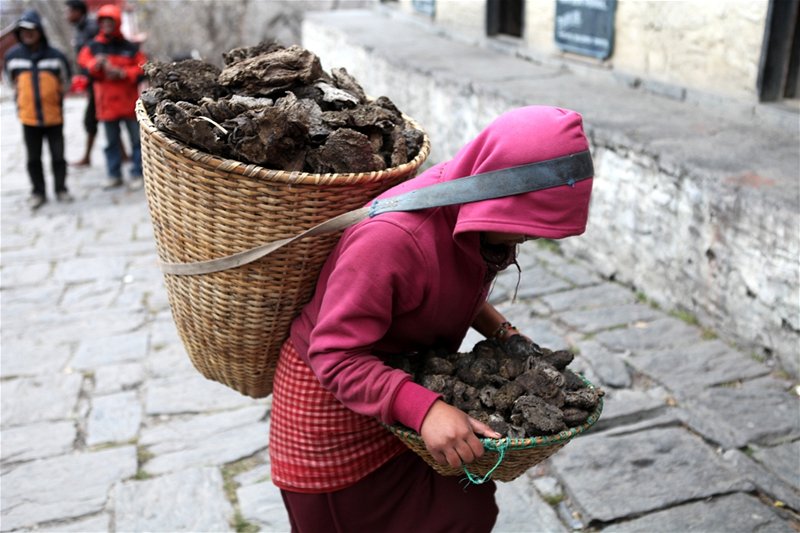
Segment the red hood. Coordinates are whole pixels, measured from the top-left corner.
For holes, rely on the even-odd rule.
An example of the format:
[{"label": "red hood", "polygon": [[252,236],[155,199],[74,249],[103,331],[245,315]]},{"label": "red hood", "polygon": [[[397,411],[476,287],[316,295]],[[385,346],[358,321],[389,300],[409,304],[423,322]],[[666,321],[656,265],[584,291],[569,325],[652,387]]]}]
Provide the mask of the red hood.
[{"label": "red hood", "polygon": [[[432,167],[415,179],[393,188],[382,196],[387,197],[442,181],[449,181],[468,176],[547,160],[588,150],[588,142],[583,131],[582,117],[574,111],[548,106],[530,106],[512,110],[498,117],[475,138],[461,149],[451,160]],[[459,205],[453,237],[470,232],[492,231],[555,239],[578,235],[584,232],[587,223],[593,178],[577,182],[574,186],[562,186],[519,195]]]},{"label": "red hood", "polygon": [[96,15],[97,20],[104,18],[111,18],[115,23],[115,28],[113,32],[110,36],[107,36],[101,32],[97,36],[101,41],[105,41],[109,38],[113,39],[122,38],[123,36],[121,29],[122,16],[120,8],[117,6],[110,3],[99,8]]}]

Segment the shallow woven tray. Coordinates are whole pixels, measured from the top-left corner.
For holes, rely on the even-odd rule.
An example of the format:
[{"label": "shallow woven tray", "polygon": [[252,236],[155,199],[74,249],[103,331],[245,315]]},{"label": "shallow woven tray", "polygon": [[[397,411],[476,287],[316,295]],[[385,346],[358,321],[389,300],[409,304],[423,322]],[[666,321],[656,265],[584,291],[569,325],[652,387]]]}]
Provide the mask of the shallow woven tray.
[{"label": "shallow woven tray", "polygon": [[[600,417],[603,407],[603,401],[601,397],[598,405],[584,424],[569,429],[553,435],[517,439],[503,438],[499,439],[481,438],[485,452],[478,460],[461,468],[454,468],[448,465],[440,465],[428,451],[420,435],[414,431],[401,425],[386,426],[391,431],[441,475],[450,476],[466,476],[471,482],[479,484],[492,479],[505,482],[514,480],[530,468],[550,457],[575,437],[588,430]],[[582,376],[581,377],[588,386],[594,386]]]},{"label": "shallow woven tray", "polygon": [[[409,163],[382,171],[346,174],[316,174],[280,171],[213,156],[174,140],[157,130],[139,100],[135,110],[140,127],[145,190],[160,261],[171,263],[187,263],[219,258],[277,240],[292,237],[328,219],[360,207],[389,188],[413,176],[430,152],[427,135],[418,155]],[[205,376],[254,398],[269,396],[281,346],[287,337],[291,322],[312,295],[318,274],[342,232],[300,239],[253,263],[215,273],[186,276],[164,274],[173,319],[193,365]],[[416,129],[423,130],[411,120],[407,119]]]}]

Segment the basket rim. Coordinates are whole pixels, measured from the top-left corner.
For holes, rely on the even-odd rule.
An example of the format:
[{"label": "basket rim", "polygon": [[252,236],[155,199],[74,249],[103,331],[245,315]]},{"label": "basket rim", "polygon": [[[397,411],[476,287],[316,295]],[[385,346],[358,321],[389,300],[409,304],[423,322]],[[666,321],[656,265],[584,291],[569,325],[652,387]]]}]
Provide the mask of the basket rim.
[{"label": "basket rim", "polygon": [[149,116],[140,97],[135,108],[137,121],[145,133],[172,150],[193,161],[213,167],[221,171],[235,173],[257,178],[293,184],[318,184],[323,181],[327,185],[350,185],[365,181],[381,181],[395,175],[408,173],[420,167],[430,154],[431,146],[427,132],[412,118],[402,113],[402,117],[412,126],[423,133],[423,142],[417,155],[411,160],[403,164],[382,170],[357,173],[330,173],[318,174],[305,172],[271,169],[258,165],[220,157],[192,147],[165,134],[156,128]]},{"label": "basket rim", "polygon": [[[601,396],[596,407],[584,423],[552,435],[546,435],[534,437],[518,438],[503,437],[499,439],[485,438],[480,439],[486,450],[495,451],[502,449],[510,451],[541,447],[546,447],[567,442],[587,430],[597,422],[603,410],[603,397]],[[415,431],[400,424],[387,425],[387,427],[394,434],[411,442],[424,443],[422,437]],[[589,380],[582,375],[578,375],[589,388],[596,388]]]}]

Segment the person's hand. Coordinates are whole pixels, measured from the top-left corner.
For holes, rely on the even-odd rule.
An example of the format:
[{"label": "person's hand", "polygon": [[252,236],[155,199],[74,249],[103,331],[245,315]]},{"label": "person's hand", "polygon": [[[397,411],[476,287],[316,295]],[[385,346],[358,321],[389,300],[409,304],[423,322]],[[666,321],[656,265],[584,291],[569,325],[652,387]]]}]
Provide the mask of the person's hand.
[{"label": "person's hand", "polygon": [[420,432],[428,450],[436,461],[441,464],[448,464],[452,467],[458,468],[463,464],[468,464],[481,457],[484,451],[483,445],[475,433],[492,438],[501,438],[500,434],[494,431],[487,425],[470,417],[462,411],[438,399],[432,406],[423,421]]},{"label": "person's hand", "polygon": [[124,70],[111,66],[106,66],[106,75],[109,79],[116,80],[122,79],[126,76]]}]

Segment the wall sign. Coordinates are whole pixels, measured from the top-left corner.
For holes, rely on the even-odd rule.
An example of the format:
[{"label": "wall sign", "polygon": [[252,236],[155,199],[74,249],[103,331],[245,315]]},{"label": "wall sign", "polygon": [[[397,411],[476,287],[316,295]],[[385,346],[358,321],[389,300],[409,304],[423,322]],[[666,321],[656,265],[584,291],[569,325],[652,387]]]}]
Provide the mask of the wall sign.
[{"label": "wall sign", "polygon": [[557,46],[563,50],[602,59],[608,58],[611,54],[613,46],[614,28],[614,19],[616,0],[556,0],[555,33],[555,41]]},{"label": "wall sign", "polygon": [[435,0],[412,0],[412,5],[415,11],[432,17],[435,15]]}]

